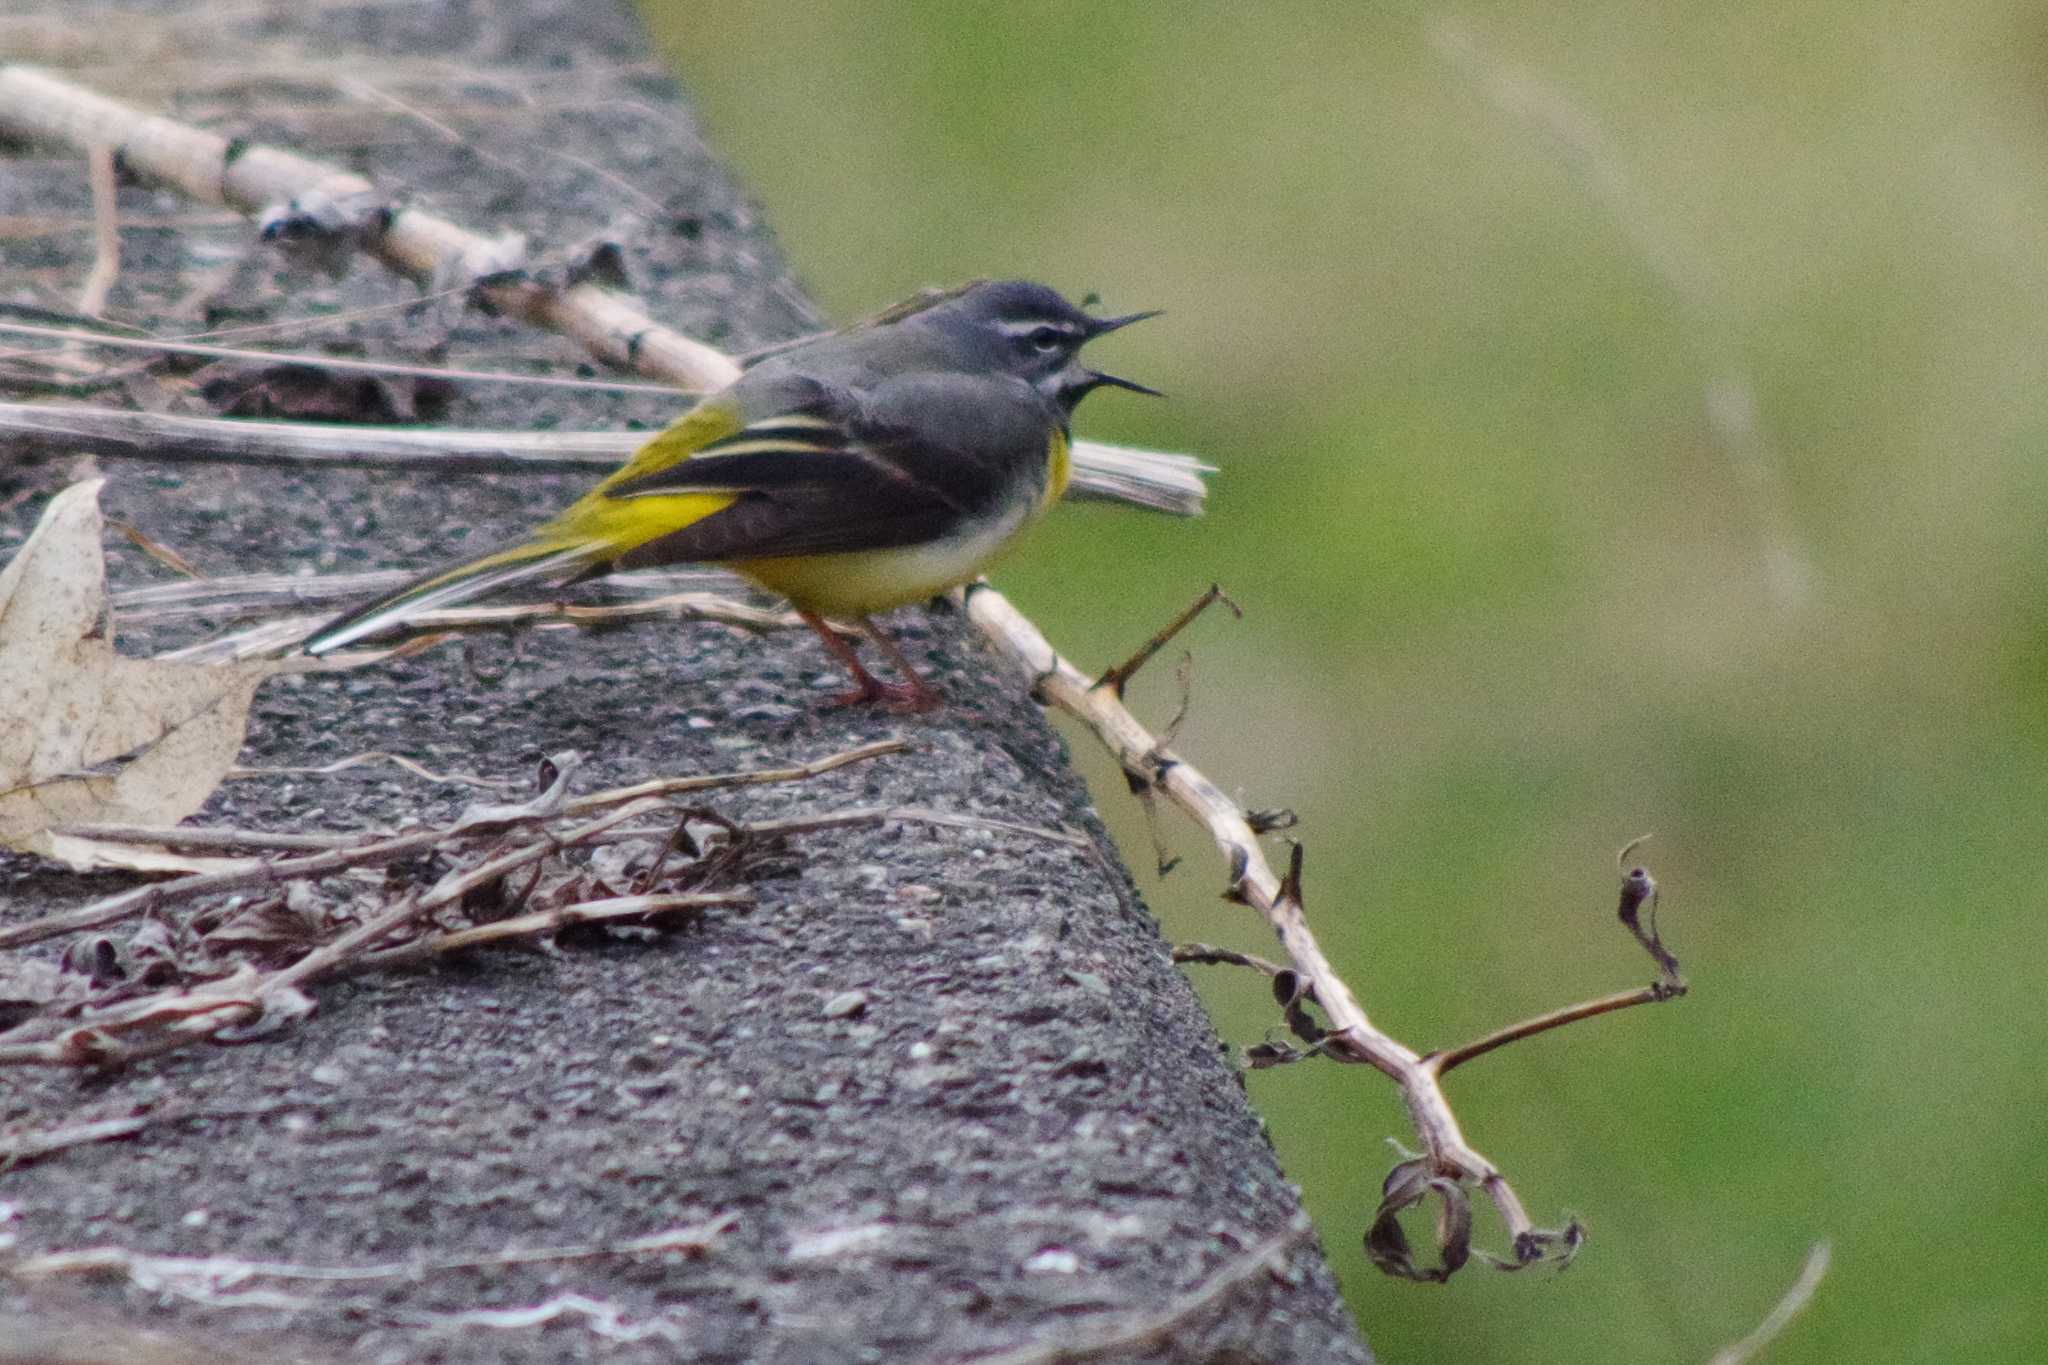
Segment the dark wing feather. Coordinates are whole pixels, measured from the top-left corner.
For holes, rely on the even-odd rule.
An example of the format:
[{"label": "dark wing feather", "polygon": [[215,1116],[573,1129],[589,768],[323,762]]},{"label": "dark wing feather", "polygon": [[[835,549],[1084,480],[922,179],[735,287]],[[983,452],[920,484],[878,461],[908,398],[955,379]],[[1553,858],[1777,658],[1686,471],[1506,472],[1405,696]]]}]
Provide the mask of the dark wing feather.
[{"label": "dark wing feather", "polygon": [[940,538],[965,520],[996,509],[1023,479],[1042,478],[1047,446],[1061,419],[1057,408],[1019,380],[923,373],[888,382],[867,394],[820,388],[800,410],[767,414],[687,460],[607,490],[609,497],[632,497],[700,491],[741,492],[734,504],[629,552],[616,561],[621,567],[845,552],[898,547]]}]

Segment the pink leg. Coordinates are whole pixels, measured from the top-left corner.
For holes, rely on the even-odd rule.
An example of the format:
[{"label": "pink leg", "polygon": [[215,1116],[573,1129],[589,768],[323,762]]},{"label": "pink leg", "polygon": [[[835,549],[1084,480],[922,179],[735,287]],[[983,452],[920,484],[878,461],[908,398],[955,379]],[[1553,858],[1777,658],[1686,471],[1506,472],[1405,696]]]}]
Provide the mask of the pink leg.
[{"label": "pink leg", "polygon": [[942,703],[942,698],[924,683],[912,664],[892,638],[869,617],[863,616],[859,621],[870,637],[889,658],[904,680],[894,691],[897,704],[911,711],[923,711],[937,709]]},{"label": "pink leg", "polygon": [[878,702],[892,709],[911,711],[931,710],[940,704],[940,698],[922,683],[899,649],[868,618],[861,618],[861,623],[903,674],[906,682],[886,683],[876,678],[860,661],[854,648],[818,615],[797,607],[798,615],[809,625],[852,676],[856,685],[854,690],[831,699],[830,705],[852,705]]}]

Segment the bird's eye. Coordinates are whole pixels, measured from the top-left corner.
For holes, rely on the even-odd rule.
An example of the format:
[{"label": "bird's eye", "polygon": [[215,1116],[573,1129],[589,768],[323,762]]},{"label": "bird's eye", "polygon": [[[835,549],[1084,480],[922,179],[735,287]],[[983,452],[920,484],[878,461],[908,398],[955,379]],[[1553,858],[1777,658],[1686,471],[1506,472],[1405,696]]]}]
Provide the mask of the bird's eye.
[{"label": "bird's eye", "polygon": [[1030,348],[1040,353],[1050,353],[1061,349],[1066,341],[1066,335],[1060,329],[1050,326],[1040,326],[1025,334],[1025,340]]}]

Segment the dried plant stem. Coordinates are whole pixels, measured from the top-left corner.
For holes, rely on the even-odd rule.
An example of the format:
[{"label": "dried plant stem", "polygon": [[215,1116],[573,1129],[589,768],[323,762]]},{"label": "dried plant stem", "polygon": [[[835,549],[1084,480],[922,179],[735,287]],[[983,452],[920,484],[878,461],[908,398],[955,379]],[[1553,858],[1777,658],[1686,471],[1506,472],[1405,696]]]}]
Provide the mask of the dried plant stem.
[{"label": "dried plant stem", "polygon": [[[111,602],[119,624],[126,625],[198,615],[213,618],[271,614],[281,605],[320,605],[349,601],[400,585],[416,575],[412,571],[393,569],[332,574],[266,574],[232,575],[147,585],[114,591]],[[644,570],[611,574],[605,580],[607,591],[659,595],[677,590],[740,589],[743,582],[728,571],[700,566],[656,571]]]},{"label": "dried plant stem", "polygon": [[[769,838],[898,822],[1016,834],[1076,848],[1093,847],[1086,837],[1071,831],[911,806],[870,806],[752,822],[733,822],[732,831],[740,837]],[[360,831],[342,834],[294,834],[223,827],[182,826],[166,829],[137,826],[82,825],[58,828],[58,833],[108,842],[160,846],[169,849],[227,851],[261,849],[295,851],[359,848],[391,834],[381,831]],[[588,842],[603,843],[668,836],[670,828],[636,827],[611,831]],[[1212,960],[1237,961],[1244,955],[1227,955]]]},{"label": "dried plant stem", "polygon": [[148,1128],[187,1122],[242,1118],[262,1118],[324,1107],[319,1101],[296,1101],[253,1107],[223,1107],[186,1104],[156,1104],[137,1114],[65,1125],[57,1127],[0,1134],[0,1175],[14,1166],[78,1146],[117,1140]]},{"label": "dried plant stem", "polygon": [[906,740],[893,738],[870,742],[808,762],[787,767],[698,776],[655,779],[638,784],[571,799],[564,804],[564,813],[579,814],[651,796],[671,796],[708,790],[792,782],[810,779],[858,762],[908,751],[911,747]]},{"label": "dried plant stem", "polygon": [[88,152],[95,232],[95,259],[77,300],[77,311],[87,316],[98,316],[104,311],[108,296],[120,273],[121,257],[116,205],[117,193],[115,166],[112,148],[103,143],[91,145]]},{"label": "dried plant stem", "polygon": [[772,820],[736,823],[735,832],[748,837],[775,837],[828,830],[898,822],[1016,834],[1077,849],[1093,848],[1089,838],[1069,830],[1025,825],[1020,823],[910,806],[864,807]]},{"label": "dried plant stem", "polygon": [[20,1163],[69,1148],[130,1136],[160,1120],[154,1115],[144,1114],[74,1124],[29,1132],[0,1135],[0,1174]]},{"label": "dried plant stem", "polygon": [[[0,948],[15,947],[61,935],[101,927],[168,904],[218,892],[331,874],[348,868],[392,862],[433,847],[450,837],[452,830],[436,827],[364,844],[260,864],[256,867],[193,875],[158,884],[134,888],[75,909],[0,928]],[[564,804],[564,814],[580,815],[646,798],[734,787],[805,780],[855,762],[903,751],[909,746],[899,739],[874,742],[791,767],[662,779],[577,798]],[[527,823],[535,823],[548,817],[534,815]]]},{"label": "dried plant stem", "polygon": [[573,846],[628,820],[660,807],[660,801],[631,802],[592,821],[558,835],[543,830],[544,837],[449,876],[422,895],[405,897],[397,904],[278,972],[266,974],[261,985],[264,992],[279,991],[317,980],[345,962],[362,955],[363,950],[420,917],[462,899],[469,892],[499,882],[510,873],[522,869],[566,847]]},{"label": "dried plant stem", "polygon": [[393,861],[428,848],[447,835],[436,828],[359,846],[243,868],[186,876],[167,882],[142,886],[76,908],[18,924],[0,926],[0,949],[16,947],[65,934],[104,927],[169,904],[217,892],[270,884],[287,878],[320,876],[354,867]]},{"label": "dried plant stem", "polygon": [[[398,645],[326,655],[318,662],[295,659],[282,666],[289,671],[324,672],[347,670],[425,648],[438,638],[437,632],[501,629],[512,626],[558,623],[583,626],[614,625],[645,618],[718,623],[757,633],[792,628],[803,624],[794,613],[759,607],[714,594],[678,593],[628,603],[586,604],[559,601],[464,607],[418,613],[407,619],[407,627],[417,633],[404,637]],[[157,654],[154,658],[171,663],[221,663],[287,654],[328,618],[324,614],[274,618],[244,629]]]},{"label": "dried plant stem", "polygon": [[[227,1029],[251,1026],[276,1007],[287,1014],[310,1007],[299,987],[369,965],[376,943],[478,889],[498,883],[509,874],[664,805],[656,798],[626,804],[561,835],[550,831],[444,879],[428,891],[405,895],[396,903],[282,969],[264,972],[247,971],[170,996],[156,995],[114,1006],[44,1038],[14,1039],[36,1028],[36,1020],[12,1032],[0,1050],[0,1064],[121,1066],[207,1041]],[[576,922],[567,908],[526,927],[530,933]],[[659,912],[651,898],[638,898],[641,914]],[[479,942],[509,936],[502,932],[471,940]],[[399,960],[413,960],[398,947]]]},{"label": "dried plant stem", "polygon": [[1465,1063],[1505,1045],[1576,1022],[1636,1006],[1664,1002],[1683,992],[1660,982],[1639,989],[1578,1003],[1528,1019],[1495,1031],[1461,1047],[1431,1054],[1423,1060],[1440,1076]]},{"label": "dried plant stem", "polygon": [[427,287],[476,278],[478,292],[495,310],[570,336],[615,366],[639,369],[693,390],[721,388],[739,374],[739,367],[720,352],[656,325],[630,302],[590,282],[554,286],[522,273],[489,274],[501,265],[496,244],[431,213],[378,199],[371,182],[349,171],[273,146],[236,143],[220,135],[139,111],[28,65],[0,66],[0,134],[79,147],[104,144],[117,149],[123,168],[133,175],[172,185],[202,202],[225,204],[250,215],[316,195],[336,204],[366,198],[382,207],[375,230],[362,233],[361,248],[395,271]]},{"label": "dried plant stem", "polygon": [[[0,335],[65,342],[64,354],[72,354],[85,347],[244,362],[261,365],[303,364],[338,373],[420,378],[452,382],[490,383],[588,391],[643,393],[670,396],[683,393],[674,386],[519,374],[358,359],[308,352],[287,352],[233,347],[176,339],[161,339],[80,328],[0,321]],[[135,432],[151,428],[149,423],[98,422],[89,419],[80,420],[80,441],[105,443],[109,455],[137,455]],[[17,413],[5,429],[19,438],[21,451],[29,456],[62,453],[54,444],[61,436]],[[206,422],[232,428],[241,423],[220,419],[170,418],[165,428],[176,440],[189,437],[192,429],[185,423]],[[246,438],[215,458],[220,462],[292,463],[290,459],[255,460],[244,453],[252,443]],[[178,443],[164,458],[170,462],[202,458],[192,447]],[[134,419],[146,416],[125,409],[69,409],[81,413],[122,413]],[[51,410],[49,405],[7,405],[34,412]],[[316,452],[322,446],[316,441],[307,444]],[[252,423],[260,427],[289,425]],[[315,462],[308,455],[297,462]]]},{"label": "dried plant stem", "polygon": [[[155,463],[235,463],[297,467],[385,467],[521,473],[611,469],[647,440],[647,432],[521,432],[276,422],[192,417],[81,405],[0,403],[0,447],[16,458],[62,458],[82,451],[109,458],[133,458]],[[1074,442],[1068,497],[1120,501],[1182,516],[1199,515],[1207,494],[1203,476],[1214,469],[1187,455],[1082,440]],[[341,371],[415,374],[444,379],[668,392],[655,386],[474,372],[331,358],[320,354],[291,354],[149,341],[86,331],[0,322],[0,333],[92,339],[95,345],[188,352],[274,364],[292,362]]]},{"label": "dried plant stem", "polygon": [[472,774],[436,771],[405,756],[385,751],[366,751],[322,765],[292,765],[257,767],[236,766],[228,770],[226,777],[233,780],[257,779],[281,776],[318,776],[331,775],[372,764],[389,764],[431,782],[501,790],[519,787],[519,781],[511,778],[486,778]]},{"label": "dried plant stem", "polygon": [[1460,1182],[1479,1185],[1496,1206],[1517,1248],[1532,1246],[1538,1231],[1500,1171],[1468,1142],[1439,1083],[1438,1071],[1413,1049],[1379,1030],[1325,955],[1304,917],[1297,876],[1284,885],[1273,871],[1243,811],[1200,771],[1162,746],[1124,706],[1117,693],[1122,677],[1112,676],[1110,685],[1097,685],[1055,651],[1035,625],[997,593],[977,583],[967,593],[968,616],[1007,655],[1021,664],[1042,697],[1089,726],[1135,782],[1159,789],[1207,830],[1230,868],[1230,895],[1262,913],[1279,939],[1295,971],[1318,1000],[1332,1027],[1322,1051],[1335,1060],[1373,1065],[1399,1086],[1413,1123],[1436,1172]]},{"label": "dried plant stem", "polygon": [[1210,965],[1218,964],[1240,966],[1256,970],[1269,977],[1275,977],[1287,969],[1268,959],[1252,954],[1205,943],[1193,942],[1173,945],[1171,957],[1176,963]]},{"label": "dried plant stem", "polygon": [[1703,385],[1705,418],[1757,526],[1774,605],[1791,611],[1809,604],[1818,580],[1817,566],[1791,515],[1781,463],[1763,423],[1754,380],[1720,317],[1719,290],[1705,260],[1684,236],[1656,213],[1656,200],[1635,185],[1625,159],[1597,122],[1558,84],[1533,68],[1516,65],[1489,52],[1470,22],[1447,11],[1428,20],[1425,35],[1432,48],[1504,112],[1546,135],[1644,264],[1672,296],[1684,316],[1683,334],[1694,342],[1709,373]]},{"label": "dried plant stem", "polygon": [[316,834],[247,830],[220,827],[182,826],[165,829],[137,826],[110,826],[82,825],[58,827],[53,833],[114,843],[157,846],[188,851],[226,851],[260,849],[299,852],[332,850],[359,847],[390,836],[389,832],[368,830],[337,834]]},{"label": "dried plant stem", "polygon": [[1170,1342],[1181,1328],[1262,1274],[1278,1272],[1289,1252],[1312,1235],[1314,1229],[1305,1214],[1296,1214],[1285,1227],[1222,1264],[1186,1293],[1177,1296],[1157,1310],[1135,1314],[1106,1330],[1088,1331],[1085,1324],[1065,1340],[972,1357],[974,1365],[1052,1365],[1126,1355]]},{"label": "dried plant stem", "polygon": [[122,1274],[139,1281],[214,1286],[256,1279],[338,1282],[412,1278],[425,1273],[494,1268],[525,1264],[581,1261],[607,1257],[680,1252],[701,1254],[738,1221],[737,1214],[723,1214],[700,1225],[680,1227],[609,1243],[510,1250],[486,1255],[423,1257],[406,1261],[343,1266],[247,1261],[229,1257],[194,1258],[150,1255],[113,1247],[47,1253],[18,1260],[10,1269],[17,1275],[34,1279],[70,1274]]},{"label": "dried plant stem", "polygon": [[1212,605],[1221,602],[1230,609],[1234,616],[1242,618],[1242,610],[1216,583],[1212,585],[1125,661],[1105,671],[1096,681],[1096,686],[1111,688],[1120,698],[1129,680],[1167,644]]},{"label": "dried plant stem", "polygon": [[364,954],[350,965],[357,970],[376,970],[412,964],[436,957],[512,938],[536,936],[577,925],[599,923],[610,920],[665,915],[678,911],[751,906],[753,898],[743,892],[723,893],[666,893],[618,897],[588,901],[424,938],[405,945]]},{"label": "dried plant stem", "polygon": [[191,462],[360,468],[369,467],[427,468],[492,472],[609,471],[646,439],[645,432],[475,432],[420,428],[232,420],[64,404],[0,403],[0,448],[14,458],[90,453],[105,458],[138,458],[161,464]]}]

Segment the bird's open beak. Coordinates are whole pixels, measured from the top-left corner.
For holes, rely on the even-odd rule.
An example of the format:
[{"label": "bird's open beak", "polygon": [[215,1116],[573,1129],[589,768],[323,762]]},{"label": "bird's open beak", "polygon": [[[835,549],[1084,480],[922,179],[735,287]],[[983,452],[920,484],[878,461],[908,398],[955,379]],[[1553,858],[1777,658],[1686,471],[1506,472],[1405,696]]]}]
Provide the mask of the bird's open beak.
[{"label": "bird's open beak", "polygon": [[[1151,396],[1163,396],[1159,391],[1133,381],[1091,370],[1081,370],[1081,381],[1076,387],[1081,395],[1103,386],[1112,386]],[[1135,323],[1161,315],[1162,310],[1147,310],[1117,317],[1091,319],[1087,339],[1091,340]]]},{"label": "bird's open beak", "polygon": [[1100,319],[1090,319],[1088,338],[1092,339],[1120,329],[1129,325],[1161,315],[1164,310],[1147,310],[1117,317]]},{"label": "bird's open beak", "polygon": [[1092,370],[1083,371],[1083,379],[1080,388],[1083,393],[1105,386],[1114,386],[1137,393],[1152,396],[1164,396],[1160,391],[1134,381]]}]

